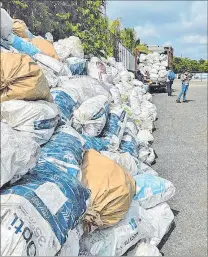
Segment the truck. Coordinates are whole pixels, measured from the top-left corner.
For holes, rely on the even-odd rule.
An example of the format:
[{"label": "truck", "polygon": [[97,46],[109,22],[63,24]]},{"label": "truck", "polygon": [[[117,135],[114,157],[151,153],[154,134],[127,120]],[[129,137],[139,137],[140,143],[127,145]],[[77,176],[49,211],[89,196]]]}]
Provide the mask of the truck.
[{"label": "truck", "polygon": [[[155,52],[161,54],[166,54],[168,57],[168,68],[169,66],[171,70],[173,67],[173,54],[174,50],[173,50],[172,46],[165,46],[165,47],[153,45],[151,46],[147,46],[149,52],[153,53]],[[148,82],[150,89],[150,90],[154,88],[158,88],[163,89],[166,93],[166,83],[164,80],[163,82],[158,80],[159,79],[149,78]],[[141,54],[141,53],[142,52],[138,53]],[[147,53],[142,53],[145,54]],[[139,64],[139,61],[138,62]]]}]

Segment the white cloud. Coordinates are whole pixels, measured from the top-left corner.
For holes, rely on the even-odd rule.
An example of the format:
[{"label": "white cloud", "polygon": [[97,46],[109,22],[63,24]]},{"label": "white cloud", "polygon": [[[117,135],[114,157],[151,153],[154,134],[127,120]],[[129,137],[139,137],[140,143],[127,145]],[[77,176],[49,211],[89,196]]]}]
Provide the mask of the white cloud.
[{"label": "white cloud", "polygon": [[207,42],[207,36],[195,35],[187,35],[183,37],[180,40],[181,43],[186,44],[199,44],[203,45],[205,44],[206,46]]},{"label": "white cloud", "polygon": [[156,29],[153,25],[147,24],[143,25],[145,26],[137,26],[136,25],[135,30],[138,36],[141,40],[152,37],[159,37],[159,35]]},{"label": "white cloud", "polygon": [[180,15],[181,23],[182,27],[187,29],[189,28],[193,29],[200,28],[205,28],[206,30],[207,22],[207,1],[195,1],[191,3],[190,11],[181,13]]}]

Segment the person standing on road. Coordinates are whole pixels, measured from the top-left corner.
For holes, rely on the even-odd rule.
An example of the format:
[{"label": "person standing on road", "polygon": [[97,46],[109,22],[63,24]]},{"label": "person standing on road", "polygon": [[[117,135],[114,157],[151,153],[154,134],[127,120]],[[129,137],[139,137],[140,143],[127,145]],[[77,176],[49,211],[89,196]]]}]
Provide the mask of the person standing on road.
[{"label": "person standing on road", "polygon": [[142,82],[144,82],[144,76],[139,69],[137,72],[137,79]]},{"label": "person standing on road", "polygon": [[172,92],[172,87],[175,77],[176,77],[174,72],[168,67],[166,68],[167,74],[167,78],[166,82],[167,86],[167,90],[168,96],[171,96]]},{"label": "person standing on road", "polygon": [[176,101],[177,103],[181,103],[180,98],[181,100],[181,98],[183,94],[183,102],[187,102],[186,98],[189,86],[190,80],[192,79],[192,75],[187,71],[185,71],[181,76],[182,85],[181,90],[181,92],[180,92]]}]

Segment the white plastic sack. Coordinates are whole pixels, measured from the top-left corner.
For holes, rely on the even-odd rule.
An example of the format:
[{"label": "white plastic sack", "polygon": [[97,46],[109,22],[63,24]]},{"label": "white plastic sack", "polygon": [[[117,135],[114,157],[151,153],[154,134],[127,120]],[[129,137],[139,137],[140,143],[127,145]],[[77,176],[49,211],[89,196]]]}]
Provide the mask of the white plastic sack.
[{"label": "white plastic sack", "polygon": [[12,19],[5,9],[1,8],[1,38],[6,39],[8,39],[8,36],[12,33],[13,21]]},{"label": "white plastic sack", "polygon": [[84,58],[84,53],[83,49],[82,44],[79,38],[74,36],[71,36],[71,37],[59,40],[59,41],[54,43],[54,47],[59,57],[63,60],[64,60],[71,56],[73,57]]},{"label": "white plastic sack", "polygon": [[152,95],[148,92],[144,95],[143,96],[143,100],[149,101],[152,102]]},{"label": "white plastic sack", "polygon": [[165,66],[166,68],[168,66],[168,62],[166,61],[162,61],[161,64],[161,66]]},{"label": "white plastic sack", "polygon": [[148,146],[142,146],[139,150],[139,160],[142,162],[144,162],[150,165],[154,162],[155,158],[154,150]]},{"label": "white plastic sack", "polygon": [[134,200],[138,200],[141,206],[146,209],[151,208],[159,204],[167,201],[174,196],[175,192],[175,188],[171,182],[165,179],[161,178],[157,176],[154,176],[150,174],[141,174],[134,176],[134,178],[136,182],[136,193],[134,197]]},{"label": "white plastic sack", "polygon": [[154,228],[154,232],[151,236],[151,239],[150,244],[155,245],[155,246],[159,244],[164,236],[169,230],[172,222],[173,222],[174,218],[174,215],[169,206],[167,203],[162,203],[152,208],[145,210],[147,211],[148,219],[151,224],[155,229]]},{"label": "white plastic sack", "polygon": [[45,37],[49,42],[53,43],[54,39],[53,41],[53,35],[49,32],[48,31],[45,35]]},{"label": "white plastic sack", "polygon": [[108,58],[108,62],[109,62],[111,66],[115,67],[116,65],[116,61],[114,57],[110,57]]},{"label": "white plastic sack", "polygon": [[44,74],[48,82],[50,88],[55,88],[57,86],[58,82],[58,77],[59,76],[55,75],[54,71],[50,68],[39,62],[37,62],[40,67],[41,67]]},{"label": "white plastic sack", "polygon": [[76,77],[69,78],[65,77],[59,77],[58,86],[66,90],[76,99],[77,99],[80,104],[92,97],[99,95],[103,95],[106,96],[109,101],[111,101],[111,95],[110,93],[99,81],[88,76],[78,76]]},{"label": "white plastic sack", "polygon": [[162,256],[159,251],[158,248],[154,245],[152,245],[148,243],[142,242],[141,244],[140,242],[134,251],[134,255],[132,256]]},{"label": "white plastic sack", "polygon": [[105,96],[101,95],[100,95],[93,97],[82,103],[80,107],[74,111],[72,125],[79,133],[90,136],[98,136],[102,131],[106,123],[107,118],[109,113],[109,105],[108,100]]},{"label": "white plastic sack", "polygon": [[127,152],[125,153],[114,152],[116,153],[105,151],[101,151],[101,155],[102,154],[110,159],[114,161],[118,164],[125,170],[129,172],[132,176],[134,176],[140,173],[140,161],[139,161]]},{"label": "white plastic sack", "polygon": [[110,111],[108,119],[104,128],[101,134],[101,136],[105,138],[110,142],[109,151],[116,151],[119,147],[121,140],[123,136],[124,131],[126,127],[127,119],[127,112],[122,108],[119,107],[121,106],[114,106]]},{"label": "white plastic sack", "polygon": [[40,152],[39,146],[29,135],[22,132],[17,131],[11,128],[9,124],[2,122],[1,123],[1,180],[1,187],[8,182],[12,180],[14,182],[19,179],[31,169],[35,166],[37,161],[39,157],[39,150]]},{"label": "white plastic sack", "polygon": [[124,72],[123,70],[120,74],[122,83],[123,82],[130,82],[132,79],[130,73],[126,70]]},{"label": "white plastic sack", "polygon": [[150,75],[154,76],[152,75],[154,74],[158,74],[158,69],[156,69],[153,65],[153,67],[150,71]]},{"label": "white plastic sack", "polygon": [[55,74],[61,76],[72,76],[71,72],[70,71],[67,67],[67,65],[65,65],[59,61],[52,57],[39,53],[33,56],[34,59],[40,63],[41,63],[54,71]]},{"label": "white plastic sack", "polygon": [[148,238],[150,234],[154,233],[154,229],[149,222],[146,220],[145,215],[146,211],[140,207],[138,201],[132,201],[130,208],[127,214],[125,215],[124,219],[114,226],[106,229],[95,231],[93,233],[86,236],[81,240],[80,245],[81,248],[80,255],[83,255],[83,253],[94,256],[121,256],[131,247],[141,240]]},{"label": "white plastic sack", "polygon": [[137,138],[139,142],[140,145],[144,145],[142,144],[147,145],[149,141],[151,144],[154,140],[154,138],[152,134],[147,130],[139,130],[138,135],[137,133]]},{"label": "white plastic sack", "polygon": [[80,247],[79,242],[83,234],[83,230],[81,224],[78,224],[73,230],[69,231],[67,240],[66,241],[62,247],[58,255],[59,256],[79,256]]},{"label": "white plastic sack", "polygon": [[96,58],[92,58],[90,62],[88,64],[87,70],[87,74],[91,77],[101,81],[104,79],[102,77],[105,73],[106,75],[106,68],[104,64],[105,63],[102,63],[100,59]]},{"label": "white plastic sack", "polygon": [[135,135],[135,138],[138,132],[137,126],[136,126],[135,122],[131,121],[127,121],[126,128],[128,128],[133,135]]},{"label": "white plastic sack", "polygon": [[41,145],[47,142],[51,137],[58,123],[59,117],[59,112],[58,108],[55,104],[40,100],[38,101],[11,100],[1,103],[1,114],[2,118],[6,120],[13,129],[24,132],[30,134],[33,139],[39,144]]},{"label": "white plastic sack", "polygon": [[121,95],[119,89],[117,87],[113,86],[114,87],[111,87],[110,91],[112,96],[112,100],[115,105],[120,105],[122,104]]},{"label": "white plastic sack", "polygon": [[142,87],[143,85],[144,84],[140,81],[136,79],[134,79],[133,82],[134,86],[138,86]]},{"label": "white plastic sack", "polygon": [[125,71],[125,68],[123,63],[121,62],[116,62],[116,67],[119,71],[120,72]]}]

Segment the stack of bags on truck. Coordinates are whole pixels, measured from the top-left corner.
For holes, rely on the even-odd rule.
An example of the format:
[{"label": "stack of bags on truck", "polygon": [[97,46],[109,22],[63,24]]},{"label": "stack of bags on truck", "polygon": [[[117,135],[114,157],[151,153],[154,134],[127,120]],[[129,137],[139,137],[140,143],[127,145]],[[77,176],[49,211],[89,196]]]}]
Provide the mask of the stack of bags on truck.
[{"label": "stack of bags on truck", "polygon": [[167,82],[166,81],[167,75],[166,67],[168,67],[168,55],[166,54],[160,54],[156,52],[149,54],[140,54],[139,59],[140,64],[139,62],[138,68],[144,73],[148,71],[150,75],[150,79],[155,82],[156,81],[163,83]]},{"label": "stack of bags on truck", "polygon": [[[152,134],[157,113],[147,87],[135,78],[133,73],[127,71],[122,63],[116,62],[114,58],[103,58],[93,57],[89,60],[84,59],[84,54],[81,42],[78,38],[72,37],[55,42],[53,46],[54,56],[43,50],[41,43],[38,52],[31,53],[30,49],[36,45],[29,40],[24,40],[25,34],[19,34],[17,27],[13,21],[1,28],[10,32],[2,39],[1,50],[1,154],[1,256],[8,256],[56,256],[121,256],[133,245],[138,244],[137,254],[146,255],[153,252],[160,256],[157,246],[167,232],[174,218],[172,211],[166,202],[174,195],[175,189],[172,183],[158,176],[157,172],[152,169],[151,165],[155,157],[151,144],[154,139]],[[11,36],[16,39],[25,41],[17,46],[9,37]],[[24,25],[25,33],[32,37],[26,25]],[[47,38],[52,41],[52,37],[48,33]],[[7,18],[11,21],[7,13]]]}]

